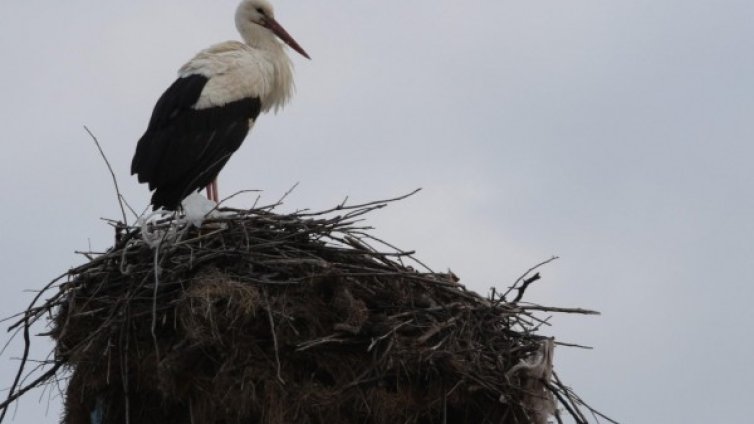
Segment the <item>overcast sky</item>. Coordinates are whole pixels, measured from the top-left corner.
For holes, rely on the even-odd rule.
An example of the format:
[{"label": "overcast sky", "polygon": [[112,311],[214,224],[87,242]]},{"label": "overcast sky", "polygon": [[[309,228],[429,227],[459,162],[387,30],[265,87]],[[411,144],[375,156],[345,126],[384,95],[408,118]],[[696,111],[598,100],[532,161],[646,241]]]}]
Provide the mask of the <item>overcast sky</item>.
[{"label": "overcast sky", "polygon": [[[601,310],[602,317],[555,317],[548,332],[563,341],[593,346],[592,351],[558,347],[555,366],[562,378],[595,407],[625,423],[747,423],[754,371],[751,365],[754,273],[754,146],[754,4],[751,0],[513,1],[414,0],[409,2],[280,0],[276,2],[278,19],[314,58],[294,57],[298,94],[280,114],[263,116],[220,177],[221,196],[242,189],[264,189],[264,199],[275,200],[294,183],[301,182],[283,209],[330,207],[348,195],[354,202],[386,198],[423,187],[422,193],[371,216],[376,235],[411,250],[439,271],[450,267],[471,288],[483,294],[492,286],[505,287],[530,266],[555,254],[562,258],[542,270],[543,278],[526,294],[530,302]],[[83,260],[72,251],[107,248],[113,233],[99,218],[119,216],[108,172],[82,127],[85,123],[98,136],[115,169],[125,196],[137,208],[148,204],[148,192],[127,173],[131,157],[157,98],[175,77],[175,71],[199,49],[237,36],[232,21],[236,0],[22,1],[0,1],[0,117],[1,143],[0,265],[4,272],[0,295],[0,316],[23,310],[33,290]],[[19,406],[13,423],[56,422],[61,403],[37,392]],[[15,353],[0,358],[0,386],[9,386]],[[233,204],[248,207],[254,198],[241,198]]]}]

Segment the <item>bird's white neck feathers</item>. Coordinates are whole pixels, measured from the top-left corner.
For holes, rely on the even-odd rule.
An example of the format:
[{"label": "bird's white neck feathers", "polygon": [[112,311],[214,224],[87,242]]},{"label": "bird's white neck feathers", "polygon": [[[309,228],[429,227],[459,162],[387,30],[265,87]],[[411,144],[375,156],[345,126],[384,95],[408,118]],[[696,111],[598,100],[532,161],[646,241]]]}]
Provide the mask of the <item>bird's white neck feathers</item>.
[{"label": "bird's white neck feathers", "polygon": [[285,50],[284,44],[268,29],[260,25],[242,19],[239,12],[236,16],[236,26],[246,45],[268,60],[273,68],[273,75],[269,83],[269,90],[266,101],[262,98],[262,108],[266,111],[272,108],[277,111],[288,102],[295,90],[293,78],[293,65]]},{"label": "bird's white neck feathers", "polygon": [[230,41],[217,44],[199,53],[178,71],[180,76],[199,74],[209,78],[194,108],[200,109],[223,105],[233,101],[249,97],[259,97],[263,111],[278,110],[289,101],[295,89],[293,78],[293,65],[285,51],[284,46],[271,31],[260,25],[248,21],[237,13],[236,18],[236,25],[245,43]]}]

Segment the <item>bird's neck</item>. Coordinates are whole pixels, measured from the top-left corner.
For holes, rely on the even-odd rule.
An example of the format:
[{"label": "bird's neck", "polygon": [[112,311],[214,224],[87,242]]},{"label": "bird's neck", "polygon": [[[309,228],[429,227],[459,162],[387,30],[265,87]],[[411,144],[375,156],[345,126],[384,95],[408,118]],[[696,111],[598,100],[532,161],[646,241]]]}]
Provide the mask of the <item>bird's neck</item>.
[{"label": "bird's neck", "polygon": [[268,29],[259,25],[251,23],[244,23],[241,29],[239,28],[243,39],[246,44],[257,49],[273,53],[282,52],[283,50],[283,45]]},{"label": "bird's neck", "polygon": [[293,94],[294,89],[292,63],[285,51],[283,43],[281,42],[265,28],[256,25],[256,27],[248,28],[242,34],[245,43],[256,50],[267,58],[274,67],[274,77],[272,78],[270,90],[265,100],[263,99],[262,110],[267,111],[272,110],[277,111],[285,105]]}]

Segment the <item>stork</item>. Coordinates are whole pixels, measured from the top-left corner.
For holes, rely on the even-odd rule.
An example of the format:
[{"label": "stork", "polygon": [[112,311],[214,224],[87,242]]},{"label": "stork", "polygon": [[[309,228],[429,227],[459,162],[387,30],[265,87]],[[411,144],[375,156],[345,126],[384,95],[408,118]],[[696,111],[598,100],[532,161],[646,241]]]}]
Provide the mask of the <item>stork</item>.
[{"label": "stork", "polygon": [[179,69],[177,80],[165,91],[156,103],[146,131],[138,142],[131,166],[131,173],[136,174],[140,183],[148,183],[150,191],[154,191],[151,200],[154,209],[176,210],[185,197],[206,187],[209,199],[219,202],[216,178],[232,154],[238,149],[261,112],[277,111],[288,102],[293,92],[292,64],[280,40],[309,60],[309,56],[275,19],[272,6],[265,0],[242,0],[235,14],[235,24],[244,42],[227,41],[212,46],[202,51]]}]

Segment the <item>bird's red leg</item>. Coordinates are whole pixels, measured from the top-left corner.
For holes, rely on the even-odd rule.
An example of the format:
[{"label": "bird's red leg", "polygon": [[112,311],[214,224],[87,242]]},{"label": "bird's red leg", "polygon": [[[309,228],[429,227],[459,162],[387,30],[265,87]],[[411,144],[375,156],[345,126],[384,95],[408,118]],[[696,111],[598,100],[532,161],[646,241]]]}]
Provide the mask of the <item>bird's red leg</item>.
[{"label": "bird's red leg", "polygon": [[207,193],[207,198],[212,201],[217,202],[215,203],[219,202],[218,197],[217,184],[217,180],[213,180],[213,181],[209,183],[206,187]]},{"label": "bird's red leg", "polygon": [[214,196],[215,196],[214,201],[217,203],[221,202],[220,201],[219,196],[218,183],[216,178],[212,183]]},{"label": "bird's red leg", "polygon": [[214,180],[211,182],[205,187],[208,199],[217,203],[218,202],[217,197],[218,199],[217,188],[217,182],[218,181]]}]

